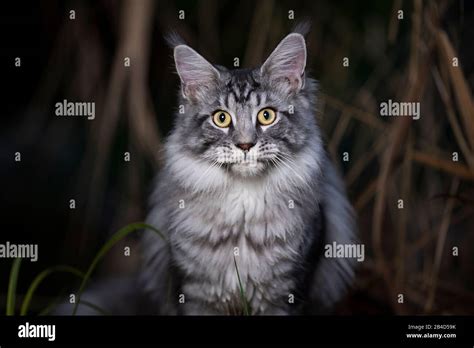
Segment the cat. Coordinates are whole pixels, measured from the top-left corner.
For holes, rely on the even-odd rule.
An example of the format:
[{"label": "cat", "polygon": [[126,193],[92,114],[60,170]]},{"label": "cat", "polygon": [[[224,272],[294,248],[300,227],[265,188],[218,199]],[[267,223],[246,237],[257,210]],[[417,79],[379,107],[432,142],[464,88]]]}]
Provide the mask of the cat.
[{"label": "cat", "polygon": [[342,180],[325,152],[320,129],[316,120],[317,83],[305,74],[307,54],[304,34],[296,30],[284,38],[261,66],[253,69],[230,69],[210,63],[192,48],[178,40],[172,39],[175,65],[180,81],[179,110],[176,114],[174,127],[165,144],[164,166],[158,176],[147,221],[166,235],[166,242],[148,230],[143,241],[144,260],[140,281],[145,292],[152,300],[160,314],[208,315],[242,314],[267,315],[285,315],[322,312],[333,305],[342,296],[354,277],[354,260],[346,258],[326,259],[322,252],[324,245],[334,243],[351,244],[356,242],[356,226],[353,210],[347,198]]},{"label": "cat", "polygon": [[[164,165],[158,174],[151,197],[147,223],[159,229],[165,238],[160,238],[154,231],[145,231],[141,242],[142,266],[136,279],[110,279],[94,285],[81,297],[114,314],[209,315],[289,315],[326,313],[344,294],[354,279],[355,258],[325,258],[324,247],[335,243],[347,245],[357,243],[357,234],[354,213],[345,193],[344,184],[327,155],[316,118],[317,83],[305,73],[307,56],[305,39],[302,31],[296,30],[282,40],[261,66],[253,69],[228,69],[210,63],[193,49],[175,37],[171,40],[176,70],[180,79],[179,104],[174,126],[164,145]],[[80,304],[78,314],[98,314]],[[63,307],[57,313],[69,313]]]}]

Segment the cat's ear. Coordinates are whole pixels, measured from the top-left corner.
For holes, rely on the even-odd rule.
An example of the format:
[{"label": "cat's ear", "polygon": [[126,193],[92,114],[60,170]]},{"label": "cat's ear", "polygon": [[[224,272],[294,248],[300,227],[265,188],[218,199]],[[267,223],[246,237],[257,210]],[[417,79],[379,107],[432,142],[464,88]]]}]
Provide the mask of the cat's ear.
[{"label": "cat's ear", "polygon": [[295,93],[304,87],[304,74],[306,63],[306,56],[307,58],[305,39],[300,33],[291,33],[282,40],[261,67],[261,75],[272,83],[282,83],[284,88],[291,92]]},{"label": "cat's ear", "polygon": [[174,58],[177,72],[180,78],[183,96],[188,99],[195,100],[200,100],[206,97],[207,93],[214,87],[215,87],[219,78],[219,73],[217,69],[212,66],[209,62],[189,46],[181,44],[174,48]]}]

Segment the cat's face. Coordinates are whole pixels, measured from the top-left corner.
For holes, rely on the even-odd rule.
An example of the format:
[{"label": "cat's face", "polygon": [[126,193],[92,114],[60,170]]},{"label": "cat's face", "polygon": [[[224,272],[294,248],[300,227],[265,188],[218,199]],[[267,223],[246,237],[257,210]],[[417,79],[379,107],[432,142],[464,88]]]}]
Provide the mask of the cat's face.
[{"label": "cat's face", "polygon": [[298,34],[290,34],[278,46],[262,66],[252,70],[230,70],[220,67],[214,67],[188,46],[180,45],[176,47],[174,53],[177,70],[181,79],[182,95],[181,102],[185,112],[179,116],[175,130],[180,137],[180,142],[185,149],[201,160],[221,168],[231,175],[248,176],[263,175],[274,166],[291,164],[293,155],[304,147],[311,130],[315,126],[310,102],[304,90],[306,53],[304,38]]}]

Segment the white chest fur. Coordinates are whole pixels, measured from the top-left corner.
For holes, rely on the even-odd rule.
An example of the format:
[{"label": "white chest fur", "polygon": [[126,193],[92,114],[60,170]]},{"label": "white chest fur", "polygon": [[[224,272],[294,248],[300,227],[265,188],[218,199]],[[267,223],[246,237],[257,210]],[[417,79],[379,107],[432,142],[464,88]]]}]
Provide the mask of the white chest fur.
[{"label": "white chest fur", "polygon": [[182,288],[189,295],[204,301],[226,302],[240,292],[235,261],[248,297],[260,309],[264,304],[263,298],[272,301],[287,295],[294,283],[287,277],[301,261],[301,247],[305,242],[304,230],[308,227],[307,214],[305,218],[302,208],[317,200],[317,196],[308,184],[319,165],[315,160],[314,154],[304,154],[294,160],[298,172],[286,166],[280,166],[263,178],[252,178],[238,179],[217,168],[211,168],[206,164],[184,155],[174,156],[174,161],[170,161],[169,172],[181,189],[175,192],[168,205],[174,207],[164,218],[173,250],[173,258],[186,277]]},{"label": "white chest fur", "polygon": [[[291,197],[270,189],[260,183],[248,183],[236,182],[226,190],[225,194],[215,195],[211,194],[190,197],[176,212],[173,219],[172,241],[175,248],[176,261],[185,273],[209,285],[200,288],[200,292],[205,292],[205,298],[217,301],[230,301],[239,291],[237,274],[234,258],[249,299],[260,307],[262,296],[269,297],[269,292],[278,293],[288,291],[289,282],[283,287],[273,283],[276,278],[290,271],[295,261],[299,258],[298,248],[302,240],[302,229],[303,223],[300,215],[291,207]],[[191,283],[189,291],[196,292]],[[279,289],[266,288],[274,285]]]}]

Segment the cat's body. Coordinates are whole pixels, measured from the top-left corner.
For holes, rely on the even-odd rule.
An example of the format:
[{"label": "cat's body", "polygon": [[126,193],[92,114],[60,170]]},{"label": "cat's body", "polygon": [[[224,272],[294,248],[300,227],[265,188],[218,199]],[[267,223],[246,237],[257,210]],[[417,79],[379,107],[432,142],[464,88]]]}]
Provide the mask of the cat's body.
[{"label": "cat's body", "polygon": [[[179,104],[185,106],[185,112],[176,114],[176,125],[165,146],[165,166],[160,174],[153,196],[148,222],[166,233],[169,246],[152,233],[145,238],[143,282],[145,289],[166,313],[203,314],[238,314],[244,311],[236,267],[252,314],[294,314],[315,306],[326,307],[338,299],[353,276],[351,260],[323,259],[320,246],[335,241],[342,244],[354,243],[355,227],[350,206],[345,195],[343,186],[325,153],[315,116],[316,83],[303,75],[306,54],[299,34],[290,34],[262,67],[252,70],[231,70],[213,67],[189,47],[180,45],[175,48],[175,58],[183,89]],[[231,115],[233,128],[223,130],[211,128],[213,110],[224,110]],[[269,106],[279,114],[272,127],[258,126],[257,112]],[[300,73],[285,80],[285,74],[291,74],[292,63],[284,59],[293,59]],[[165,293],[164,279],[173,279],[171,297]],[[207,70],[196,84],[191,87],[196,69]],[[249,150],[239,150],[236,145],[249,142],[254,145]],[[166,278],[172,265],[180,277]],[[275,79],[264,75],[264,66],[270,74],[276,74]],[[285,70],[279,70],[279,63]]]},{"label": "cat's body", "polygon": [[[345,194],[344,185],[325,152],[316,117],[316,82],[305,76],[306,48],[303,36],[293,32],[281,42],[262,66],[251,70],[230,70],[212,65],[185,44],[175,44],[174,58],[181,81],[181,90],[174,128],[165,144],[164,165],[157,178],[147,222],[156,227],[166,236],[166,241],[150,231],[146,231],[142,243],[143,262],[138,283],[132,284],[126,294],[144,291],[139,295],[152,302],[145,306],[148,313],[167,314],[243,314],[248,308],[252,314],[297,314],[322,312],[341,298],[353,277],[354,258],[325,258],[323,250],[325,244],[355,244],[356,229],[352,209]],[[110,309],[127,308],[126,314],[131,314],[129,306],[123,306],[104,288],[100,288],[91,297]]]},{"label": "cat's body", "polygon": [[[183,281],[180,292],[185,295],[184,311],[196,314],[213,313],[230,313],[242,310],[234,255],[247,298],[254,313],[274,313],[285,312],[289,294],[296,294],[296,272],[304,262],[307,250],[316,236],[319,225],[317,219],[319,212],[318,200],[319,170],[310,168],[298,174],[308,180],[306,185],[294,188],[290,177],[295,175],[290,168],[283,167],[270,179],[250,179],[232,178],[216,169],[207,180],[212,180],[216,185],[209,189],[209,183],[198,179],[205,169],[183,156],[183,162],[168,166],[162,175],[168,177],[159,183],[154,196],[156,204],[150,214],[149,223],[167,232],[172,247],[173,261],[181,271]],[[150,234],[146,243],[145,252],[147,259],[153,259],[157,252],[152,244],[157,243],[156,235]],[[200,181],[207,190],[200,191],[192,187],[186,187],[182,182],[183,176],[188,177],[190,185]],[[294,162],[300,164],[313,158],[316,147]],[[152,267],[144,277],[150,281],[156,281],[153,276],[155,271]],[[167,252],[167,247],[160,252]]]},{"label": "cat's body", "polygon": [[[144,249],[146,267],[141,275],[145,290],[159,309],[166,309],[163,313],[207,314],[237,314],[243,311],[234,259],[234,253],[238,247],[238,254],[235,258],[246,294],[253,314],[291,314],[306,310],[311,313],[323,311],[338,300],[352,280],[352,260],[324,259],[320,247],[321,243],[354,243],[354,237],[350,232],[354,225],[344,225],[343,220],[337,234],[324,235],[322,227],[329,224],[320,213],[319,198],[322,206],[329,199],[334,198],[337,211],[332,210],[333,218],[338,219],[352,219],[350,206],[342,200],[344,196],[337,185],[341,183],[330,163],[325,162],[327,175],[333,175],[327,182],[314,172],[314,180],[331,186],[319,193],[316,200],[314,195],[302,189],[297,199],[289,192],[273,190],[266,185],[234,183],[225,195],[209,193],[196,197],[183,190],[176,196],[169,187],[158,186],[155,194],[156,204],[150,215],[149,223],[169,233],[172,249],[151,231],[145,238]],[[169,267],[172,261],[183,274],[175,281],[183,283],[164,286],[164,279],[175,278]],[[287,211],[291,201],[296,202],[292,212]],[[184,208],[180,208],[179,196],[186,202]],[[179,294],[184,294],[184,303],[179,303]],[[290,304],[291,295],[295,295],[295,302]],[[270,213],[264,209],[269,206],[273,207]],[[300,206],[298,202],[306,202],[308,206]],[[229,215],[220,216],[223,211],[228,211]],[[169,294],[167,286],[171,286],[173,290]],[[336,219],[331,224],[338,224]],[[304,281],[312,282],[309,286]]]}]

